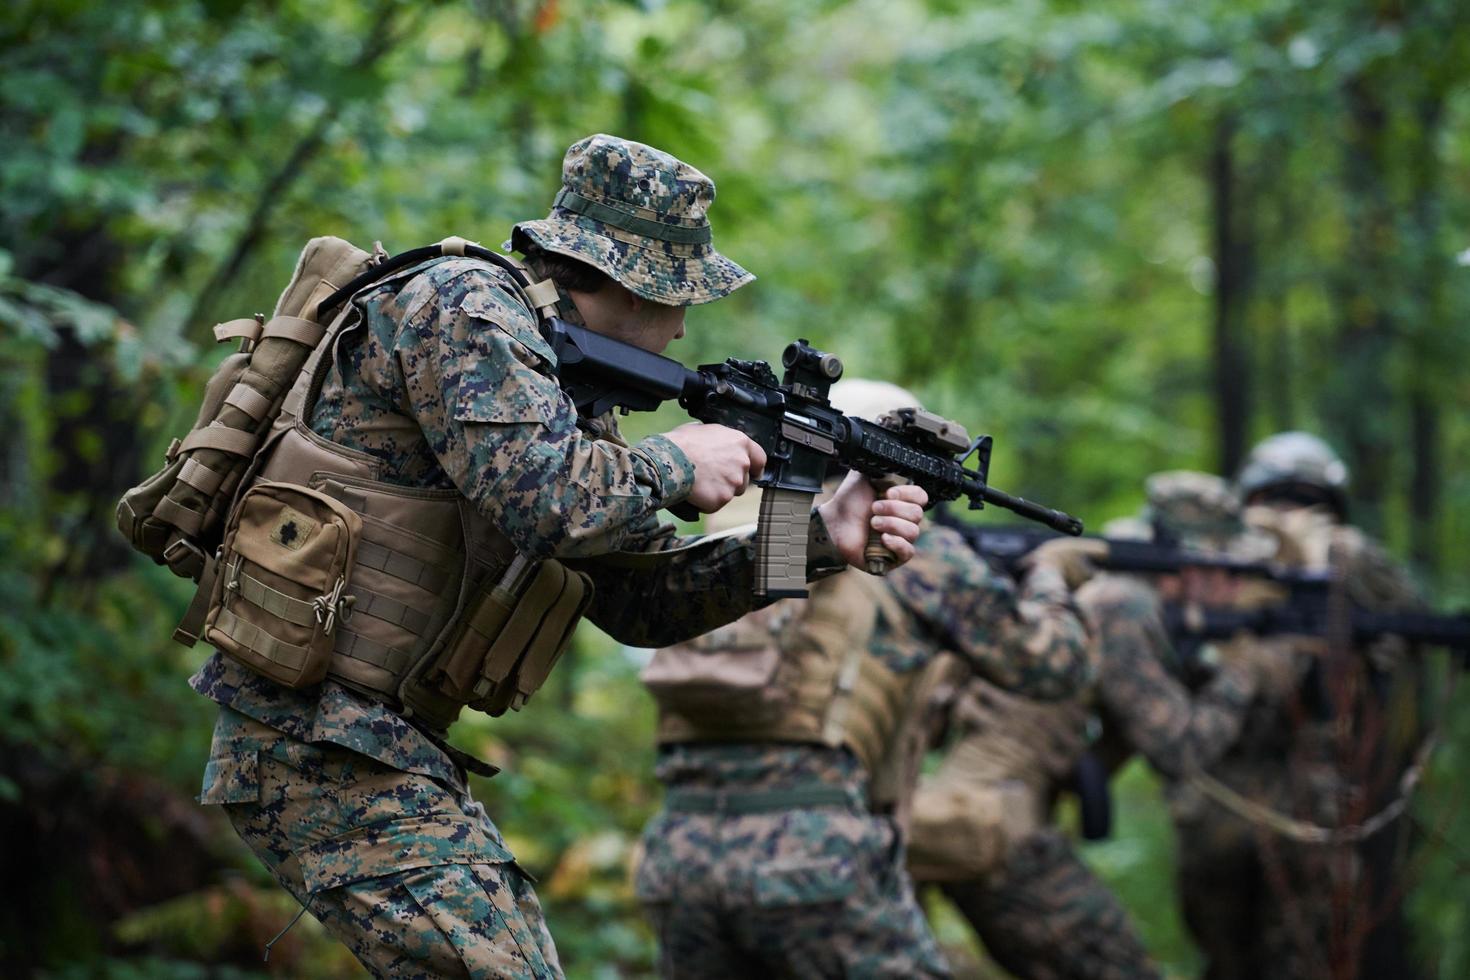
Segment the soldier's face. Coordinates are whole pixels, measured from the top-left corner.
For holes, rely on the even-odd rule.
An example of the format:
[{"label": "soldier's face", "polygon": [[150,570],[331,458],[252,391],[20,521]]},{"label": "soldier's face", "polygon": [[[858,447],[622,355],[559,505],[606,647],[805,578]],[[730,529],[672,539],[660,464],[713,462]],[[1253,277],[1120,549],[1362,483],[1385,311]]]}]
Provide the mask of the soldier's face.
[{"label": "soldier's face", "polygon": [[633,344],[654,353],[662,353],[672,341],[683,337],[685,333],[685,308],[665,305],[642,300],[640,309],[634,314],[632,327],[635,336],[627,338]]},{"label": "soldier's face", "polygon": [[595,293],[570,292],[571,296],[589,329],[655,353],[662,353],[670,342],[684,335],[685,308],[668,306],[645,300],[618,284],[609,283]]}]

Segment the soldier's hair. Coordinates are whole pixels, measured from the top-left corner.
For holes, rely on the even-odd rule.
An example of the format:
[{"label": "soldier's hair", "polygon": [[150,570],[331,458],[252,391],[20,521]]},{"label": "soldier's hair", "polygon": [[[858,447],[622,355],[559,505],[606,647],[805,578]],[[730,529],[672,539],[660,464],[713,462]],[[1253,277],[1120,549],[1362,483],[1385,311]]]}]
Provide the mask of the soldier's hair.
[{"label": "soldier's hair", "polygon": [[525,252],[527,261],[541,276],[552,278],[563,290],[590,293],[595,293],[612,280],[607,274],[589,264],[561,254],[548,252],[532,245]]}]

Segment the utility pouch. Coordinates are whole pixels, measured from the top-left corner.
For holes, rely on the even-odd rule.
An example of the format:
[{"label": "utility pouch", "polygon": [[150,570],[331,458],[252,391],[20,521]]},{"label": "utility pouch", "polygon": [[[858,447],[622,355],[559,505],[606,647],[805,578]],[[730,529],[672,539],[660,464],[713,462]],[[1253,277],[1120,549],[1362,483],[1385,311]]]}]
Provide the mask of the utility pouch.
[{"label": "utility pouch", "polygon": [[687,642],[658,650],[639,676],[663,711],[716,723],[719,718],[746,727],[774,723],[786,713],[795,695],[790,665],[779,644],[779,637],[791,614],[790,604],[782,602]]},{"label": "utility pouch", "polygon": [[172,442],[165,455],[165,467],[123,495],[115,512],[119,529],[136,548],[181,576],[198,579],[222,539],[222,526],[248,470],[308,357],[328,333],[330,322],[317,322],[319,304],[372,265],[373,255],[338,238],[320,237],[308,242],[272,316],[247,317],[215,325],[213,332],[217,342],[240,342],[241,350],[226,357],[208,382],[203,404],[191,432]]},{"label": "utility pouch", "polygon": [[574,629],[594,594],[589,577],[552,559],[533,564],[518,556],[504,576],[480,591],[469,603],[456,633],[447,644],[434,673],[436,686],[443,695],[495,716],[520,708],[543,684],[569,643]]},{"label": "utility pouch", "polygon": [[346,593],[362,529],[361,517],[336,499],[306,487],[286,483],[260,482],[244,493],[227,526],[204,632],[206,641],[268,679],[292,689],[313,686],[324,678],[331,660],[336,626],[350,615],[354,599]]},{"label": "utility pouch", "polygon": [[[175,439],[166,453],[164,467],[137,486],[127,491],[119,501],[116,513],[118,528],[134,547],[158,561],[166,562],[180,575],[197,578],[203,562],[203,552],[173,524],[152,518],[156,510],[168,497],[169,491],[181,481],[205,488],[210,484],[200,479],[203,474],[200,464],[178,450],[183,442]],[[206,383],[203,399],[193,429],[197,430],[209,425],[218,417],[230,392],[239,384],[251,361],[251,352],[237,351],[224,358]]]}]

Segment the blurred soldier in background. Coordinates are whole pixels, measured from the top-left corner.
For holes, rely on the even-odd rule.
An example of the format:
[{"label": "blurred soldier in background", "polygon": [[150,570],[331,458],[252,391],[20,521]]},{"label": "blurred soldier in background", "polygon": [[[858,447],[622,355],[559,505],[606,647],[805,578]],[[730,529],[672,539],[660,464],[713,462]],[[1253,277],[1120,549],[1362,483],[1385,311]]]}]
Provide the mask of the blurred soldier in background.
[{"label": "blurred soldier in background", "polygon": [[[1288,697],[1254,706],[1238,741],[1205,778],[1177,787],[1172,801],[1180,843],[1180,892],[1187,921],[1208,961],[1208,978],[1413,977],[1397,874],[1406,841],[1398,812],[1403,774],[1420,763],[1414,757],[1422,739],[1420,672],[1400,638],[1390,636],[1356,649],[1346,633],[1340,638],[1274,638],[1271,643],[1292,678]],[[1348,471],[1328,445],[1308,433],[1288,431],[1255,446],[1236,481],[1249,524],[1274,532],[1285,545],[1281,558],[1307,568],[1331,569],[1340,583],[1343,603],[1379,610],[1417,606],[1417,593],[1407,574],[1361,532],[1346,525]]]},{"label": "blurred soldier in background", "polygon": [[[1206,598],[1216,604],[1229,601],[1237,583],[1196,568],[1150,580],[1115,574],[1092,575],[1088,556],[1096,555],[1100,541],[1056,540],[1036,549],[1028,561],[1054,561],[1066,569],[1091,635],[1096,680],[1083,696],[1047,705],[1005,692],[977,676],[964,685],[949,716],[956,736],[937,774],[924,780],[915,800],[910,866],[916,880],[940,883],[1001,966],[1028,980],[1159,976],[1121,903],[1077,856],[1068,837],[1050,822],[1059,791],[1072,788],[1082,797],[1084,832],[1106,833],[1106,778],[1133,752],[1139,753],[1167,780],[1175,780],[1214,759],[1235,741],[1248,704],[1282,682],[1274,663],[1254,641],[1235,640],[1214,649],[1215,674],[1194,693],[1182,680],[1182,663],[1164,628],[1163,601]],[[1111,537],[1146,536],[1197,550],[1261,558],[1275,547],[1268,537],[1248,532],[1227,482],[1203,473],[1172,472],[1149,478],[1145,517],[1104,529]],[[1103,723],[1104,739],[1089,750],[1087,730],[1093,714]]]},{"label": "blurred soldier in background", "polygon": [[[1047,561],[1037,561],[1022,590],[994,572],[948,527],[925,525],[914,561],[882,578],[849,571],[815,584],[808,600],[783,600],[691,643],[660,650],[643,675],[659,707],[657,776],[667,789],[664,809],[646,827],[636,885],[661,945],[660,970],[665,977],[909,977],[949,975],[904,871],[903,812],[926,740],[922,722],[948,649],[998,687],[1045,699],[1071,696],[1086,680],[1085,638],[1060,572]],[[847,379],[832,388],[832,400],[841,410],[873,418],[918,400],[893,386]]]}]

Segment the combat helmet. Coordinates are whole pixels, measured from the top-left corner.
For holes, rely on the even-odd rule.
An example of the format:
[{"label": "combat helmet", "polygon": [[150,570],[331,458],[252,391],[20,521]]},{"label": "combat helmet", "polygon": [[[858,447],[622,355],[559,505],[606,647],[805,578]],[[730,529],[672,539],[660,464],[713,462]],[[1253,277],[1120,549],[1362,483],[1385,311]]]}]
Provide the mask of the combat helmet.
[{"label": "combat helmet", "polygon": [[883,415],[901,408],[922,407],[920,400],[910,392],[895,384],[883,381],[860,378],[845,378],[835,383],[830,389],[829,398],[833,406],[844,413],[876,421]]},{"label": "combat helmet", "polygon": [[1253,448],[1237,476],[1236,485],[1240,501],[1249,503],[1257,495],[1269,499],[1282,499],[1306,505],[1326,502],[1342,518],[1346,518],[1349,473],[1345,463],[1327,443],[1315,435],[1301,431],[1288,431],[1268,437]]},{"label": "combat helmet", "polygon": [[564,156],[561,187],[546,218],[517,223],[506,247],[522,253],[533,247],[592,265],[641,298],[670,306],[686,306],[712,302],[753,280],[754,276],[713,248],[708,210],[715,197],[715,183],[696,168],[648,145],[597,133],[573,143]]}]

